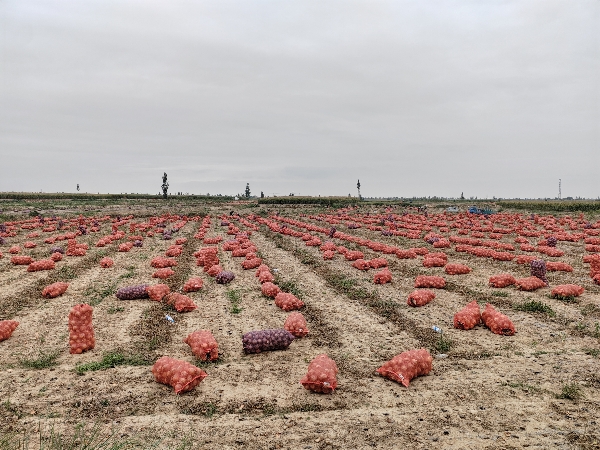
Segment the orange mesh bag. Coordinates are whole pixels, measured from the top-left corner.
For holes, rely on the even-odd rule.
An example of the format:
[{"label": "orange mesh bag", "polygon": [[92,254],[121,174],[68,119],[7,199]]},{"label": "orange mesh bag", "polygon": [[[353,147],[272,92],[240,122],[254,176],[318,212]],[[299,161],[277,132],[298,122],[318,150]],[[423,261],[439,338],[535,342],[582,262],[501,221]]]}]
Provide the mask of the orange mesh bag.
[{"label": "orange mesh bag", "polygon": [[274,280],[275,279],[271,272],[265,270],[260,273],[259,278],[258,278],[260,283],[262,284],[266,282],[271,282],[271,284]]},{"label": "orange mesh bag", "polygon": [[279,287],[271,282],[266,282],[261,285],[261,291],[263,295],[269,297],[274,298],[281,292]]},{"label": "orange mesh bag", "polygon": [[432,291],[425,289],[421,290],[417,290],[412,292],[408,297],[407,301],[407,305],[411,306],[416,307],[424,306],[430,302],[435,298],[436,294]]},{"label": "orange mesh bag", "polygon": [[28,267],[28,272],[33,272],[45,270],[53,270],[55,267],[55,263],[53,260],[49,259],[47,260],[41,260],[32,262]]},{"label": "orange mesh bag", "polygon": [[454,275],[467,274],[471,272],[471,268],[463,264],[447,264],[445,267],[445,272],[450,275]]},{"label": "orange mesh bag", "polygon": [[127,243],[123,243],[118,246],[118,252],[129,252],[133,247],[133,242],[125,242]]},{"label": "orange mesh bag", "polygon": [[377,284],[385,284],[392,281],[392,273],[386,268],[384,268],[384,269],[374,275],[374,283]]},{"label": "orange mesh bag", "polygon": [[171,306],[173,306],[176,311],[181,312],[189,312],[195,310],[197,306],[190,297],[182,294],[176,293],[169,293],[164,298],[165,303]]},{"label": "orange mesh bag", "polygon": [[153,365],[151,370],[157,382],[173,387],[177,395],[194,389],[208,375],[203,370],[185,361],[175,359],[167,356],[163,356]]},{"label": "orange mesh bag", "polygon": [[511,320],[505,315],[496,310],[490,303],[486,304],[484,311],[481,314],[482,321],[486,327],[488,327],[493,333],[502,335],[511,336],[515,334],[515,327]]},{"label": "orange mesh bag", "polygon": [[489,282],[489,286],[497,288],[502,288],[516,284],[516,279],[512,275],[508,274],[500,274],[490,277]]},{"label": "orange mesh bag", "polygon": [[251,259],[247,259],[242,262],[242,268],[247,270],[256,268],[260,266],[263,260],[257,257],[256,257]]},{"label": "orange mesh bag", "polygon": [[73,307],[69,314],[69,336],[70,354],[80,354],[95,347],[95,343],[94,332],[92,324],[92,316],[93,308],[87,304],[78,304]]},{"label": "orange mesh bag", "polygon": [[530,265],[531,262],[537,259],[535,256],[525,255],[518,255],[516,261],[519,264],[523,264]]},{"label": "orange mesh bag", "polygon": [[219,356],[218,347],[218,343],[210,331],[206,330],[199,330],[188,335],[188,336],[182,341],[190,346],[193,354],[199,359],[203,361],[209,360],[213,361],[217,360]]},{"label": "orange mesh bag", "polygon": [[367,261],[363,259],[358,259],[352,263],[352,266],[360,270],[369,270],[371,267],[369,261]]},{"label": "orange mesh bag", "polygon": [[214,264],[216,265],[212,265],[207,271],[205,265],[205,271],[207,274],[208,275],[212,277],[216,277],[219,273],[223,272],[223,268],[218,264]]},{"label": "orange mesh bag", "polygon": [[307,323],[303,315],[299,312],[293,312],[289,314],[284,323],[284,329],[289,332],[297,338],[301,338],[307,335],[309,331],[307,327]]},{"label": "orange mesh bag", "polygon": [[518,288],[524,291],[534,291],[538,289],[543,288],[547,286],[545,282],[539,278],[534,276],[529,277],[517,279],[514,281]]},{"label": "orange mesh bag", "polygon": [[428,268],[433,267],[443,267],[446,265],[446,261],[444,259],[433,257],[429,257],[429,255],[427,255],[423,260],[423,266]]},{"label": "orange mesh bag", "polygon": [[31,241],[26,241],[24,244],[24,248],[31,249],[31,248],[35,248],[37,244]]},{"label": "orange mesh bag", "polygon": [[62,254],[59,252],[55,252],[51,254],[50,259],[55,262],[58,262],[62,260],[63,258]]},{"label": "orange mesh bag", "polygon": [[165,279],[175,274],[175,272],[170,268],[163,268],[155,271],[152,276],[154,278]]},{"label": "orange mesh bag", "polygon": [[145,289],[150,299],[156,301],[162,301],[163,298],[170,293],[170,289],[168,285],[164,284],[158,284],[149,286]]},{"label": "orange mesh bag", "polygon": [[427,253],[425,256],[425,258],[433,258],[442,259],[446,264],[448,260],[448,256],[443,252],[430,252],[432,253]]},{"label": "orange mesh bag", "polygon": [[32,263],[34,261],[32,257],[28,256],[14,256],[12,257],[11,258],[11,263],[14,265],[28,265]]},{"label": "orange mesh bag", "polygon": [[412,350],[401,353],[385,363],[381,367],[377,369],[378,373],[387,378],[395,381],[407,387],[409,386],[411,380],[418,376],[427,375],[432,369],[432,358],[427,349],[420,349],[418,350]]},{"label": "orange mesh bag", "polygon": [[454,315],[454,328],[465,330],[469,330],[473,328],[481,322],[481,315],[480,308],[477,301],[472,301]]},{"label": "orange mesh bag", "polygon": [[275,305],[287,312],[288,311],[296,310],[301,308],[304,306],[304,302],[291,293],[279,292],[275,297]]},{"label": "orange mesh bag", "polygon": [[11,254],[16,254],[20,253],[20,249],[19,246],[15,245],[13,246],[11,246],[8,251]]},{"label": "orange mesh bag", "polygon": [[546,263],[546,270],[549,271],[558,271],[569,272],[573,272],[573,267],[566,263],[562,262],[555,262],[549,261],[547,262]]},{"label": "orange mesh bag", "polygon": [[590,265],[590,277],[594,279],[595,279],[597,275],[600,275],[600,254],[594,254],[594,255],[589,256],[588,261]]},{"label": "orange mesh bag", "polygon": [[163,268],[177,266],[177,262],[175,259],[163,257],[159,256],[160,257],[154,257],[151,261],[151,266],[154,268]]},{"label": "orange mesh bag", "polygon": [[416,277],[414,287],[417,288],[432,288],[443,289],[446,284],[444,278],[437,276],[430,276],[420,275]]},{"label": "orange mesh bag", "polygon": [[330,358],[325,354],[320,354],[312,360],[308,367],[307,373],[300,381],[304,388],[311,391],[320,393],[329,394],[333,392],[337,386],[337,377],[338,369],[335,361]]},{"label": "orange mesh bag", "polygon": [[354,261],[360,259],[364,259],[364,255],[363,252],[359,251],[347,251],[345,254],[345,258],[350,261]]},{"label": "orange mesh bag", "polygon": [[168,248],[165,254],[168,257],[176,257],[181,255],[182,253],[182,246],[178,245],[173,245]]},{"label": "orange mesh bag", "polygon": [[572,284],[566,284],[564,285],[559,285],[553,288],[551,292],[552,297],[565,300],[580,296],[584,292],[584,288],[578,285]]},{"label": "orange mesh bag", "polygon": [[4,321],[0,321],[0,341],[2,341],[6,340],[10,338],[12,334],[19,324],[19,322],[12,320],[2,320]]},{"label": "orange mesh bag", "polygon": [[41,295],[45,298],[54,298],[59,296],[63,294],[68,288],[69,284],[64,282],[56,282],[49,285],[44,288]]},{"label": "orange mesh bag", "polygon": [[376,269],[382,268],[388,266],[388,261],[384,258],[375,258],[368,261],[370,267]]},{"label": "orange mesh bag", "polygon": [[184,292],[194,292],[198,291],[202,288],[203,284],[203,280],[201,278],[197,277],[192,277],[186,281],[183,287]]},{"label": "orange mesh bag", "polygon": [[114,265],[114,261],[111,258],[105,257],[100,260],[100,266],[103,268],[109,268],[113,266]]},{"label": "orange mesh bag", "polygon": [[335,252],[331,250],[327,250],[323,252],[322,256],[324,260],[331,260],[334,258],[335,254]]},{"label": "orange mesh bag", "polygon": [[259,277],[262,272],[267,271],[265,272],[270,272],[270,270],[268,266],[264,264],[261,264],[257,269],[254,276]]},{"label": "orange mesh bag", "polygon": [[220,268],[220,263],[219,259],[216,255],[210,254],[206,254],[208,255],[204,255],[204,259],[203,268],[204,272],[208,273],[213,266],[219,266]]},{"label": "orange mesh bag", "polygon": [[175,241],[175,245],[182,245],[186,243],[187,242],[187,238],[177,238]]}]

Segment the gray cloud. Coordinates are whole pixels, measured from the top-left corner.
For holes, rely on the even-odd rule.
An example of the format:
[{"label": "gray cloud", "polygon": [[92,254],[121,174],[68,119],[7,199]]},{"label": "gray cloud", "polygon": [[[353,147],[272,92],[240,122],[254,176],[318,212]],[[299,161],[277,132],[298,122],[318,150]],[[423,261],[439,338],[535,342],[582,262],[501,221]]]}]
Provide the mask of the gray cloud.
[{"label": "gray cloud", "polygon": [[576,2],[554,1],[358,2],[232,2],[31,2],[5,1],[0,4],[0,190],[73,191],[77,182],[88,192],[159,192],[163,170],[168,172],[172,190],[197,193],[238,193],[250,182],[253,193],[352,195],[360,177],[364,196],[410,196],[417,195],[527,197],[556,196],[558,177],[563,179],[563,195],[598,197],[600,190],[597,172],[600,165],[600,1]]}]

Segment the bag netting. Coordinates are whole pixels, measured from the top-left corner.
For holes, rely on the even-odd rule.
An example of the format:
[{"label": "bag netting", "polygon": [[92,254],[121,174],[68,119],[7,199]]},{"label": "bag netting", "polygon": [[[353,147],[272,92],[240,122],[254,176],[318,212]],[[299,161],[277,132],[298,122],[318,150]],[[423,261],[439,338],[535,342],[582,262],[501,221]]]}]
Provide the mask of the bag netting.
[{"label": "bag netting", "polygon": [[70,354],[80,354],[95,347],[95,343],[94,332],[92,324],[92,316],[93,308],[87,304],[78,304],[73,307],[69,314],[69,336]]},{"label": "bag netting", "polygon": [[253,331],[244,334],[242,340],[244,352],[248,354],[258,353],[266,351],[283,350],[287,349],[291,343],[295,338],[291,333],[284,329],[271,329],[267,330]]},{"label": "bag netting", "polygon": [[170,268],[163,268],[155,271],[152,276],[154,278],[165,279],[175,274],[175,272]]},{"label": "bag netting", "polygon": [[[215,278],[216,283],[221,284],[227,284],[234,280],[235,279],[235,275],[233,272],[229,271],[225,271],[221,270],[222,271],[218,272]],[[217,266],[212,266],[215,267],[219,267]]]},{"label": "bag netting", "polygon": [[307,373],[300,381],[304,388],[311,391],[320,393],[329,394],[333,392],[337,386],[337,377],[338,369],[334,360],[330,358],[325,354],[320,354],[312,360],[308,367]]},{"label": "bag netting", "polygon": [[297,338],[301,338],[307,335],[309,332],[306,321],[303,315],[299,312],[293,312],[289,314],[284,323],[284,329],[291,333]]},{"label": "bag netting", "polygon": [[566,263],[562,262],[556,262],[548,261],[550,262],[546,262],[546,267],[547,271],[558,271],[569,272],[573,272],[573,267],[570,265]]},{"label": "bag netting", "polygon": [[418,376],[427,375],[432,369],[432,358],[428,350],[424,349],[412,350],[401,353],[385,363],[376,371],[383,376],[399,383],[408,388],[411,380]]},{"label": "bag netting", "polygon": [[247,259],[242,262],[242,268],[246,270],[256,268],[260,266],[262,262],[262,258],[254,257],[256,258]]},{"label": "bag netting", "polygon": [[530,277],[516,279],[515,282],[518,288],[524,291],[533,291],[542,288],[546,287],[548,285],[544,281],[537,277],[532,276]]},{"label": "bag netting", "polygon": [[218,359],[219,355],[217,341],[209,330],[199,330],[191,333],[182,341],[190,346],[193,354],[199,359],[203,361],[209,360],[214,361]]},{"label": "bag netting", "polygon": [[444,278],[437,276],[432,276],[420,275],[416,277],[414,285],[415,288],[432,288],[443,289],[446,284]]},{"label": "bag netting", "polygon": [[384,268],[384,269],[378,272],[374,275],[374,283],[377,284],[385,284],[392,281],[392,273],[386,268]]},{"label": "bag netting", "polygon": [[186,281],[183,287],[184,292],[194,292],[198,291],[202,288],[203,284],[203,280],[201,278],[197,277],[192,277]]},{"label": "bag netting", "polygon": [[490,277],[489,281],[489,285],[496,288],[502,288],[516,284],[516,280],[513,275],[507,274],[500,274]]},{"label": "bag netting", "polygon": [[572,298],[580,296],[584,292],[584,288],[578,285],[572,284],[566,284],[564,285],[559,285],[553,288],[551,292],[551,296],[556,298],[563,299]]},{"label": "bag netting", "polygon": [[467,274],[471,272],[471,268],[463,264],[447,264],[445,267],[445,272],[450,275],[454,275]]},{"label": "bag netting", "polygon": [[334,258],[335,254],[335,252],[331,250],[327,250],[323,252],[322,256],[324,260],[331,260]]},{"label": "bag netting", "polygon": [[54,298],[59,296],[63,294],[68,288],[69,284],[65,282],[56,282],[49,285],[44,288],[42,292],[42,296],[46,298]]},{"label": "bag netting", "polygon": [[266,282],[261,284],[261,291],[263,295],[269,297],[274,298],[281,292],[279,287],[273,283],[271,282]]},{"label": "bag netting", "polygon": [[144,284],[139,285],[134,285],[125,287],[118,289],[116,293],[116,297],[121,300],[128,300],[143,299],[148,298],[148,293],[147,291],[148,285]]},{"label": "bag netting", "polygon": [[389,266],[388,265],[388,261],[384,258],[375,258],[368,261],[368,262],[371,268],[377,269],[385,267]]},{"label": "bag netting", "polygon": [[176,394],[180,394],[194,389],[207,375],[203,370],[185,361],[175,359],[167,356],[162,356],[152,367],[152,372],[157,382],[168,385],[174,388]]},{"label": "bag netting", "polygon": [[4,321],[0,321],[0,341],[2,341],[6,340],[10,338],[12,334],[19,324],[19,322],[18,321],[10,320],[2,320]]},{"label": "bag netting", "polygon": [[296,297],[294,294],[282,292],[279,292],[275,297],[275,305],[287,312],[288,311],[296,310],[301,308],[304,306],[304,302]]},{"label": "bag netting", "polygon": [[47,259],[49,260],[40,260],[32,262],[28,267],[28,272],[33,272],[47,270],[53,270],[55,267],[55,262],[51,259]]},{"label": "bag netting", "polygon": [[175,259],[160,256],[152,258],[151,262],[151,266],[154,268],[163,268],[177,266],[177,262]]},{"label": "bag netting", "polygon": [[14,265],[28,265],[32,263],[34,261],[32,257],[28,256],[14,256],[12,257],[11,258],[11,263]]},{"label": "bag netting", "polygon": [[412,292],[408,297],[407,301],[407,305],[411,306],[416,307],[424,306],[430,302],[435,298],[436,294],[432,291],[425,289],[421,290],[417,290]]},{"label": "bag netting", "polygon": [[545,285],[548,285],[548,281],[546,277],[546,262],[543,260],[535,260],[530,263],[531,276],[536,277],[543,281]]},{"label": "bag netting", "polygon": [[163,299],[166,304],[172,306],[176,311],[181,312],[190,312],[196,309],[197,306],[190,297],[182,294],[173,292],[166,295]]},{"label": "bag netting", "polygon": [[170,293],[170,289],[168,285],[164,284],[155,284],[157,285],[148,286],[146,290],[148,295],[151,300],[158,301],[160,302],[166,295]]},{"label": "bag netting", "polygon": [[352,263],[352,266],[360,270],[369,270],[371,267],[370,262],[363,259],[358,259]]},{"label": "bag netting", "polygon": [[[224,269],[218,264],[214,264],[216,265],[212,265],[208,270],[205,270],[206,274],[212,277],[216,277],[219,273],[224,272]],[[206,266],[203,267],[206,269]]]},{"label": "bag netting", "polygon": [[62,253],[58,252],[55,252],[51,254],[50,259],[55,262],[58,262],[62,260],[63,258],[63,257]]},{"label": "bag netting", "polygon": [[435,267],[444,267],[446,264],[446,260],[440,258],[434,257],[429,257],[429,255],[427,255],[423,260],[423,266],[428,268]]},{"label": "bag netting", "polygon": [[515,327],[511,320],[505,315],[495,309],[490,303],[486,304],[484,311],[481,314],[482,321],[486,327],[488,327],[493,333],[503,335],[511,336],[515,334]]},{"label": "bag netting", "polygon": [[481,313],[480,308],[477,301],[472,301],[454,315],[454,321],[453,319],[454,328],[465,330],[469,330],[473,328],[481,322]]}]

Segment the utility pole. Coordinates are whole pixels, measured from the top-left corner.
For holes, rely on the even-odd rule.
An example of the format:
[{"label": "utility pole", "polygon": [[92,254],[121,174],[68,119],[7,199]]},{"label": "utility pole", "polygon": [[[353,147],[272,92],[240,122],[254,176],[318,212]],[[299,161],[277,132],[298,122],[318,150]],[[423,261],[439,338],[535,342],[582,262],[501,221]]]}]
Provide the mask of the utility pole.
[{"label": "utility pole", "polygon": [[561,179],[559,179],[559,189],[558,198],[560,201],[561,197]]},{"label": "utility pole", "polygon": [[358,196],[360,201],[362,198],[360,193],[360,189],[361,185],[360,184],[360,180],[358,180],[357,184]]}]

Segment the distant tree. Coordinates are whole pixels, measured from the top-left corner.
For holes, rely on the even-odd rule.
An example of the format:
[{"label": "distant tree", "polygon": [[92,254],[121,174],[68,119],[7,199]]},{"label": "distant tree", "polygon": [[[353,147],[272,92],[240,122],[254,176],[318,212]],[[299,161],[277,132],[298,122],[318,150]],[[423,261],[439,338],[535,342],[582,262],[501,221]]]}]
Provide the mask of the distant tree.
[{"label": "distant tree", "polygon": [[462,191],[461,194],[460,199],[463,200],[464,200],[464,194]]},{"label": "distant tree", "polygon": [[358,195],[359,199],[363,198],[361,196],[360,189],[361,187],[360,180],[358,180],[357,185]]},{"label": "distant tree", "polygon": [[162,188],[163,196],[166,200],[168,193],[169,184],[167,181],[167,176],[166,171],[163,175],[162,179],[163,183],[161,187]]},{"label": "distant tree", "polygon": [[260,196],[262,198],[264,198],[264,194],[262,190]]},{"label": "distant tree", "polygon": [[245,190],[245,196],[246,198],[250,198],[251,193],[249,183],[247,183]]}]

